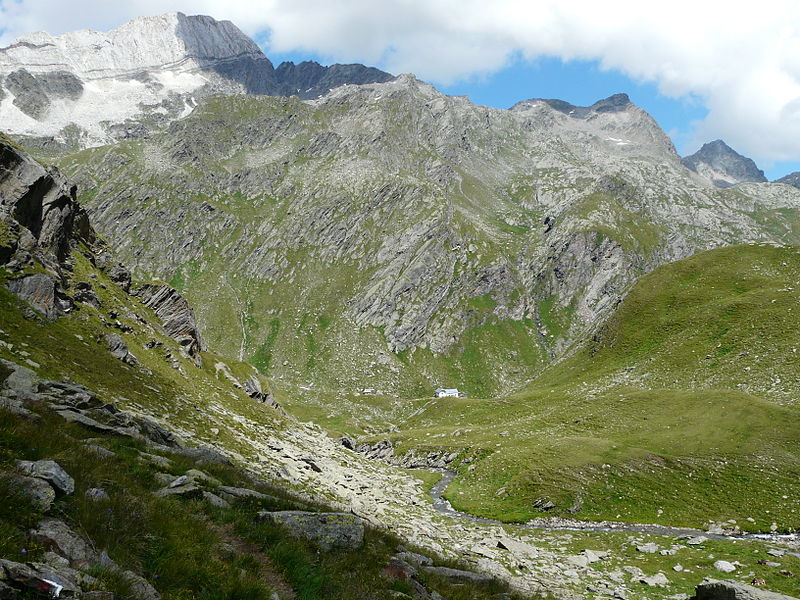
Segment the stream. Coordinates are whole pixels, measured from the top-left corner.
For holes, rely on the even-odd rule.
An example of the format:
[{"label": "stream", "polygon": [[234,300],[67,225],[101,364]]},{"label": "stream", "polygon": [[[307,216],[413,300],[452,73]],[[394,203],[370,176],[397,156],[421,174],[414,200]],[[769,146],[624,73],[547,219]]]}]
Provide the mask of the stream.
[{"label": "stream", "polygon": [[[719,540],[750,540],[771,541],[785,544],[800,541],[800,534],[747,533],[731,534],[716,534],[692,528],[675,527],[653,524],[642,524],[608,521],[587,521],[558,517],[538,517],[524,523],[512,524],[525,529],[548,530],[617,532],[625,532],[641,534],[650,534],[675,537],[702,537]],[[475,523],[489,525],[512,525],[501,521],[477,516],[456,510],[442,495],[457,475],[455,471],[447,469],[425,469],[429,471],[440,473],[442,477],[429,491],[435,510],[448,517],[467,520]],[[800,553],[790,553],[800,557]]]}]

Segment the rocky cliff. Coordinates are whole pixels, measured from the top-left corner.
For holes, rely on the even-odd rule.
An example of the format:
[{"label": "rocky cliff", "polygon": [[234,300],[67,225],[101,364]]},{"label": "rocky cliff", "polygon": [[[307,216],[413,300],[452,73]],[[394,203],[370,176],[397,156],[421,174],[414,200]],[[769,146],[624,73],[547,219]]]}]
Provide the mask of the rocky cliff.
[{"label": "rocky cliff", "polygon": [[189,113],[200,99],[212,93],[297,94],[305,98],[316,97],[339,85],[389,80],[392,75],[361,65],[336,65],[326,67],[313,63],[285,63],[276,70],[257,45],[229,21],[218,21],[206,16],[189,16],[176,12],[159,16],[136,18],[109,32],[78,31],[55,36],[41,31],[26,35],[0,51],[0,120],[8,133],[38,137],[55,137],[58,143],[80,147],[105,143],[113,139],[142,135],[154,128]]},{"label": "rocky cliff", "polygon": [[683,166],[668,138],[649,115],[620,94],[582,109],[553,101],[529,100],[508,111],[474,106],[466,98],[449,97],[407,75],[386,83],[341,87],[311,103],[287,98],[230,97],[210,99],[153,140],[75,154],[61,163],[86,189],[85,201],[96,222],[138,274],[169,281],[198,307],[198,319],[211,346],[250,360],[287,384],[349,390],[371,389],[420,394],[451,381],[475,394],[495,393],[522,384],[588,332],[615,307],[639,274],[702,249],[738,242],[799,242],[790,223],[800,211],[800,195],[785,186],[745,185],[721,191]]},{"label": "rocky cliff", "polygon": [[717,187],[724,188],[741,183],[752,182],[766,182],[767,180],[762,170],[758,169],[753,160],[737,153],[722,140],[716,140],[705,144],[695,153],[682,159],[683,164],[697,173],[711,180]]}]

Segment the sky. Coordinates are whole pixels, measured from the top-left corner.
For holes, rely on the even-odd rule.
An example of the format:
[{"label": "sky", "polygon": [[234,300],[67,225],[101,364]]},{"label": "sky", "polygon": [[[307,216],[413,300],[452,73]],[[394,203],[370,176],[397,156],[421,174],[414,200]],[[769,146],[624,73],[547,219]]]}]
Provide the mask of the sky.
[{"label": "sky", "polygon": [[328,65],[333,62],[361,62],[396,74],[410,72],[450,94],[468,95],[473,102],[505,109],[521,100],[534,97],[557,98],[585,106],[614,93],[627,92],[632,101],[649,112],[670,135],[682,156],[696,151],[703,142],[721,138],[739,152],[754,159],[771,180],[800,168],[800,0],[763,0],[759,3],[709,0],[672,0],[668,2],[632,0],[526,0],[130,0],[115,3],[103,0],[0,0],[0,46],[29,31],[43,30],[55,34],[82,28],[108,30],[135,16],[160,14],[171,9],[231,20],[260,44],[272,61],[313,59]]}]

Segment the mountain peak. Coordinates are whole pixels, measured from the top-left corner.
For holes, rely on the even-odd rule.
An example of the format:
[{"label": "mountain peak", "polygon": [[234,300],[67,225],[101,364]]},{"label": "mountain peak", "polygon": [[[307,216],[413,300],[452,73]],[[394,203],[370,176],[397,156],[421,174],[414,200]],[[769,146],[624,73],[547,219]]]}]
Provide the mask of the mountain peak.
[{"label": "mountain peak", "polygon": [[703,145],[697,152],[682,159],[683,164],[691,170],[710,179],[718,187],[723,188],[746,182],[766,182],[767,178],[752,159],[739,154],[721,139],[716,139]]},{"label": "mountain peak", "polygon": [[[25,35],[0,51],[0,122],[8,133],[27,136],[60,138],[68,126],[75,125],[81,133],[81,145],[105,144],[116,138],[137,135],[188,114],[204,96],[215,93],[230,94],[297,95],[304,99],[316,98],[341,85],[388,81],[393,75],[362,65],[333,65],[329,67],[312,62],[282,64],[277,72],[257,44],[230,21],[173,11],[159,15],[137,17],[107,32],[81,30],[53,36],[43,31]],[[86,85],[95,80],[103,81],[101,85]]]},{"label": "mountain peak", "polygon": [[635,106],[630,100],[627,94],[623,93],[618,93],[612,95],[607,98],[599,100],[589,106],[577,106],[560,99],[533,98],[519,102],[509,109],[513,111],[522,111],[545,104],[554,109],[573,118],[581,119],[585,119],[594,113],[605,113],[620,112]]}]

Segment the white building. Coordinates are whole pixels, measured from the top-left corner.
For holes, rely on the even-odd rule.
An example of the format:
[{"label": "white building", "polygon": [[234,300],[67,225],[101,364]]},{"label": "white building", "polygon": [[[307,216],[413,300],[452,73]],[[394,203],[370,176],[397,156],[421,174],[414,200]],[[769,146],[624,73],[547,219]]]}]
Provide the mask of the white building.
[{"label": "white building", "polygon": [[455,388],[437,388],[435,391],[435,398],[452,397],[459,397],[459,390]]}]

